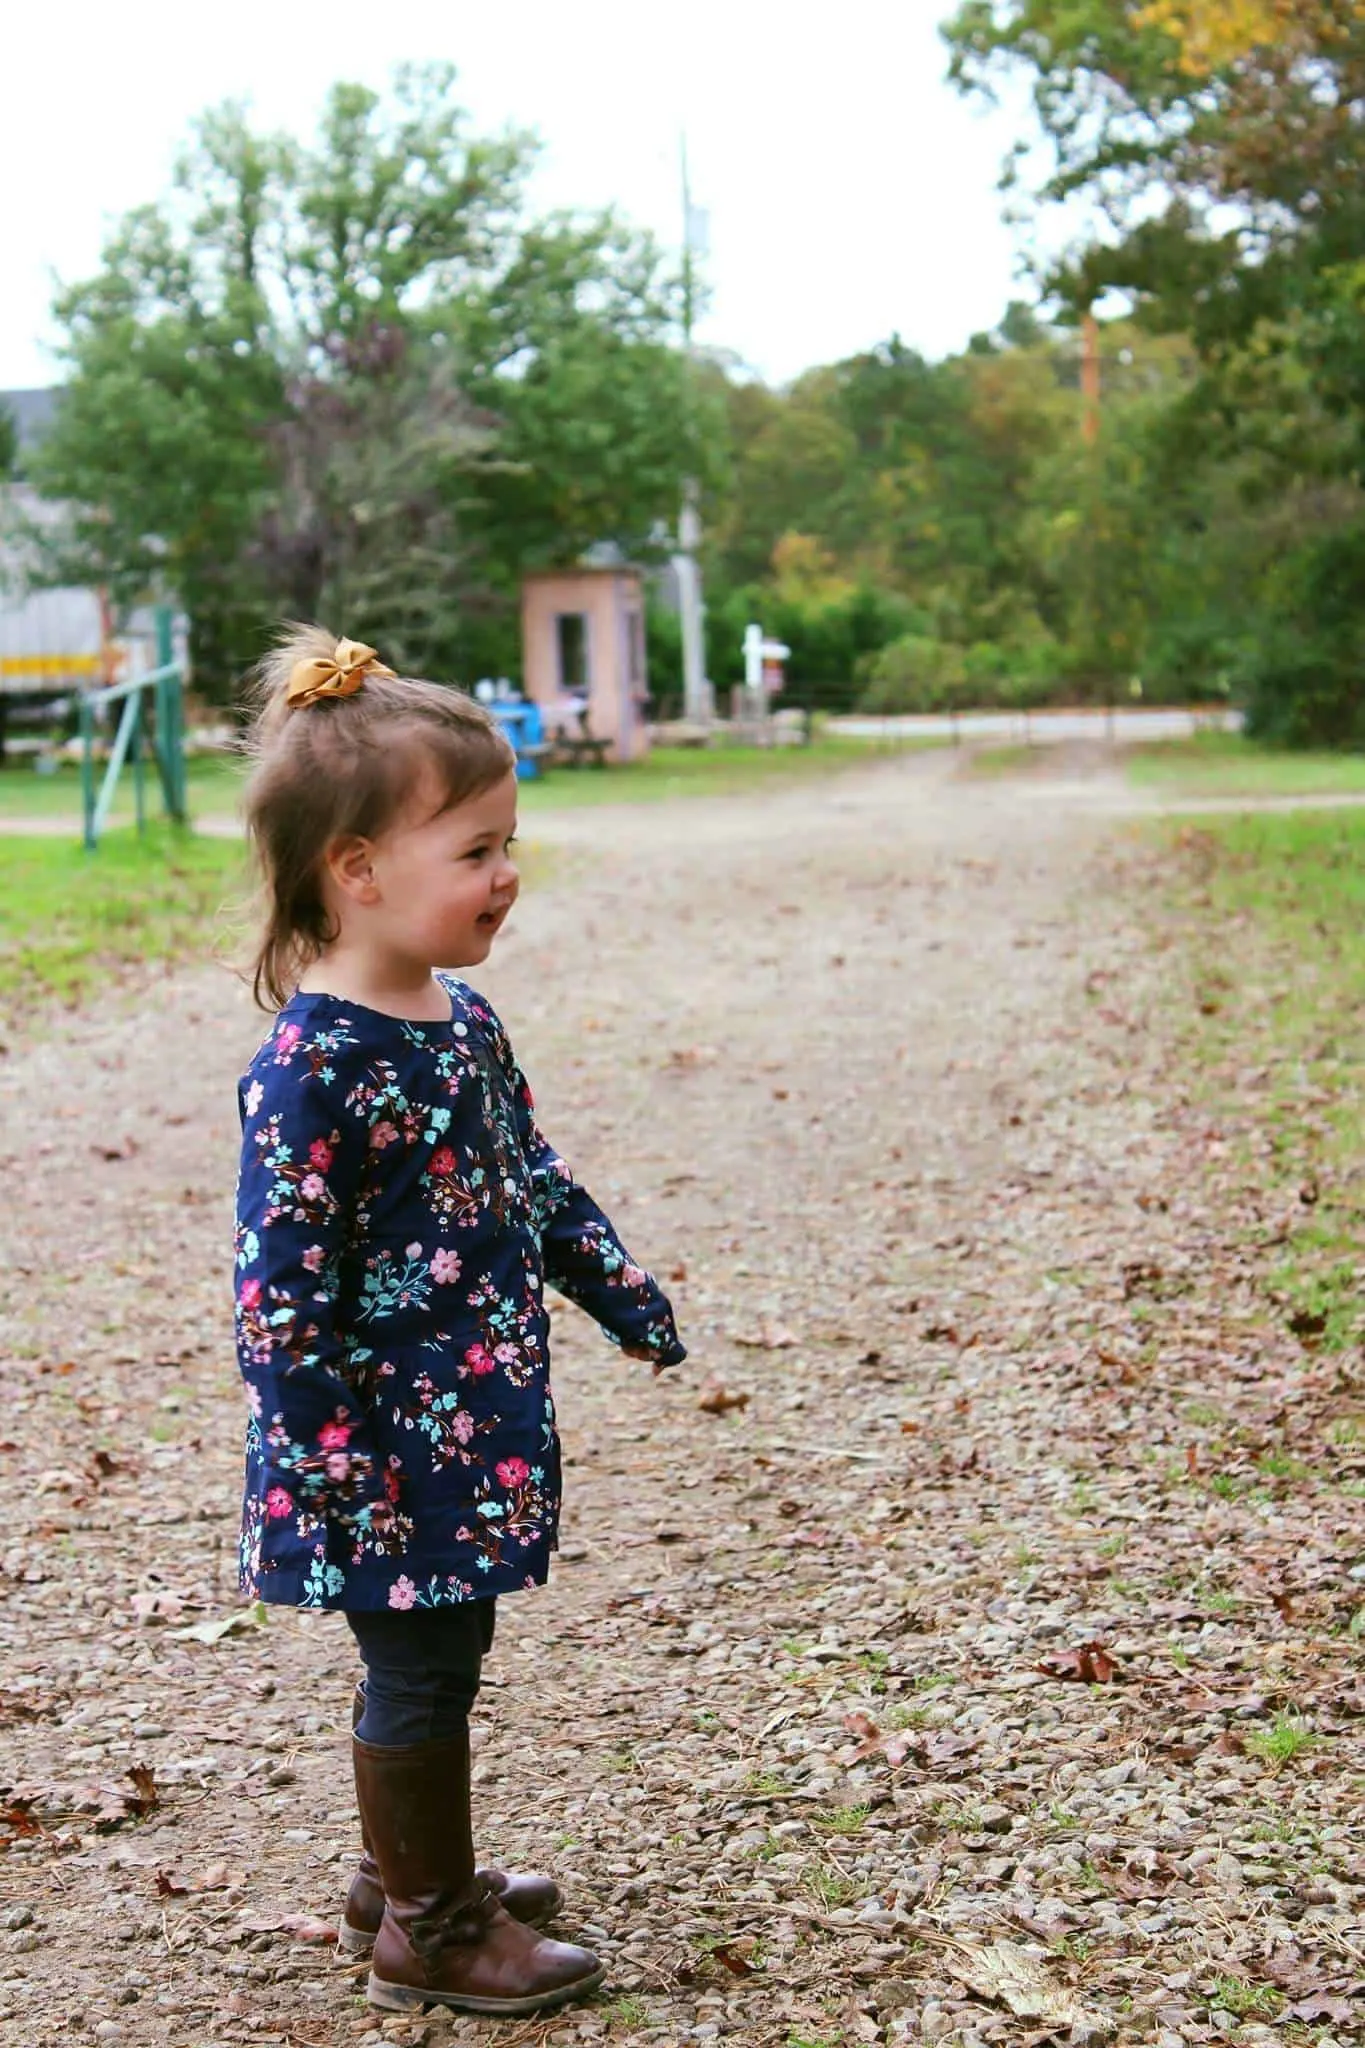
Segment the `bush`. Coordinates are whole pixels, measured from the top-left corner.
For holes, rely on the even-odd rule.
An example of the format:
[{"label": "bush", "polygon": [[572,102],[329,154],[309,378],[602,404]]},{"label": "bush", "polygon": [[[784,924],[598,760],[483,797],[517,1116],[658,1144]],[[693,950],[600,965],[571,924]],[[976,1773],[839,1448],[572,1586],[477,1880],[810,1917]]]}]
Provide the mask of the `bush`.
[{"label": "bush", "polygon": [[[859,709],[876,714],[932,713],[961,708],[968,693],[969,675],[963,648],[920,634],[908,634],[881,651],[863,668],[866,681],[859,700]],[[976,701],[981,701],[989,686],[973,683],[971,693]]]},{"label": "bush", "polygon": [[786,644],[792,650],[787,666],[787,687],[780,702],[828,712],[851,711],[858,699],[862,662],[918,623],[918,613],[904,598],[865,586],[828,600],[779,598],[761,586],[746,586],[709,600],[706,624],[708,670],[723,709],[731,687],[743,680],[743,636],[749,622],[759,622],[766,634]]},{"label": "bush", "polygon": [[1365,623],[1360,594],[1365,574],[1365,525],[1340,530],[1303,548],[1285,563],[1273,591],[1266,593],[1267,618],[1261,633],[1249,647],[1239,676],[1247,701],[1247,730],[1252,736],[1291,747],[1365,748]]}]

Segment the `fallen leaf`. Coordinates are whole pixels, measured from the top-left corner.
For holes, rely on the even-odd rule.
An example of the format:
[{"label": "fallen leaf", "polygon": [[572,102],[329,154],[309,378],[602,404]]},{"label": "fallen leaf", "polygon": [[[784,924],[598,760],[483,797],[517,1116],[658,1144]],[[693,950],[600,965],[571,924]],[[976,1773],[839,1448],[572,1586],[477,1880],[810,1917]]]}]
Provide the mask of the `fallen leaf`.
[{"label": "fallen leaf", "polygon": [[1122,1676],[1122,1667],[1118,1659],[1099,1641],[1091,1641],[1078,1647],[1049,1654],[1039,1661],[1035,1668],[1049,1676],[1092,1684],[1107,1685]]},{"label": "fallen leaf", "polygon": [[756,1331],[737,1334],[735,1341],[740,1346],[772,1351],[793,1348],[798,1342],[797,1336],[784,1326],[765,1320],[761,1321]]},{"label": "fallen leaf", "polygon": [[313,1943],[336,1942],[338,1930],[336,1924],[308,1914],[245,1916],[238,1924],[244,1933],[287,1933],[297,1941]]},{"label": "fallen leaf", "polygon": [[1359,2006],[1348,1999],[1328,1993],[1313,1993],[1287,2007],[1280,2017],[1286,2020],[1295,2019],[1310,2023],[1322,2021],[1346,2023],[1358,2016]]},{"label": "fallen leaf", "polygon": [[31,1811],[32,1802],[27,1799],[13,1799],[10,1804],[0,1810],[0,1826],[15,1836],[28,1837],[45,1832],[42,1824]]},{"label": "fallen leaf", "polygon": [[145,1764],[134,1764],[126,1774],[134,1787],[132,1793],[123,1795],[125,1803],[133,1816],[142,1818],[158,1806],[160,1799],[153,1769]]},{"label": "fallen leaf", "polygon": [[246,1608],[236,1610],[218,1619],[168,1631],[172,1639],[198,1642],[211,1645],[230,1635],[239,1634],[266,1625],[268,1611],[264,1602],[256,1601]]},{"label": "fallen leaf", "polygon": [[154,1879],[157,1896],[163,1898],[181,1898],[188,1895],[188,1887],[175,1882],[163,1871],[159,1869],[155,1873]]},{"label": "fallen leaf", "polygon": [[1099,2015],[1082,2006],[1066,1989],[1053,1983],[1036,1958],[1020,1945],[1002,1938],[981,1949],[963,1946],[945,1953],[947,1968],[978,1995],[1007,2007],[1015,2016],[1047,2021],[1052,2029],[1066,2027],[1093,2040],[1115,2030]]},{"label": "fallen leaf", "polygon": [[697,1404],[701,1412],[714,1415],[722,1415],[733,1409],[741,1410],[748,1406],[750,1395],[744,1391],[731,1391],[718,1379],[710,1379],[704,1385]]},{"label": "fallen leaf", "polygon": [[164,1589],[136,1592],[131,1597],[130,1604],[135,1618],[145,1626],[155,1622],[178,1622],[184,1611],[184,1601],[177,1595]]},{"label": "fallen leaf", "polygon": [[135,1156],[139,1149],[137,1139],[126,1135],[117,1145],[111,1146],[97,1144],[90,1147],[96,1156],[108,1162],[119,1162]]}]

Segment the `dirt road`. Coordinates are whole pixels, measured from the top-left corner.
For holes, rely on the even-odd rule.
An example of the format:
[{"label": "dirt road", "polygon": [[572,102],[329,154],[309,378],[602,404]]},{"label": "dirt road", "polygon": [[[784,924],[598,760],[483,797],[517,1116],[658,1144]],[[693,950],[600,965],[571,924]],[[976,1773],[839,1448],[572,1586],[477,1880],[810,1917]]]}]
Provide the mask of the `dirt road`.
[{"label": "dirt road", "polygon": [[[357,1973],[294,1915],[334,1922],[355,1844],[345,1739],[355,1665],[339,1618],[284,1615],[210,1645],[175,1633],[231,1612],[241,1424],[226,1305],[235,1077],[259,1029],[240,990],[220,969],[185,970],[15,1046],[0,1066],[6,1280],[0,1334],[0,2016],[25,2048],[78,2038],[159,2044],[735,2040],[761,2048],[887,2040],[1290,2040],[1265,2020],[1314,1993],[1301,2039],[1349,2038],[1349,1979],[1364,1970],[1347,1788],[1360,1680],[1314,1602],[1271,1604],[1277,1572],[1335,1585],[1351,1555],[1349,1523],[1301,1492],[1260,1502],[1198,1490],[1187,1457],[1192,1402],[1207,1400],[1250,1431],[1316,1396],[1310,1360],[1265,1327],[1210,1190],[1210,1137],[1162,1058],[1161,1013],[1179,966],[1151,950],[1105,845],[1105,818],[958,781],[944,757],[924,754],[799,791],[537,818],[550,869],[485,978],[537,1085],[545,1126],[673,1291],[694,1358],[664,1383],[622,1363],[567,1306],[555,1323],[569,1485],[564,1550],[548,1593],[504,1602],[478,1737],[484,1854],[558,1871],[570,1897],[563,1930],[587,1933],[612,1960],[609,1990],[585,2010],[502,2030],[440,2018],[377,2024]],[[1315,1747],[1286,1762],[1257,1741],[1287,1701],[1316,1720]],[[708,1381],[747,1405],[703,1411]]]}]

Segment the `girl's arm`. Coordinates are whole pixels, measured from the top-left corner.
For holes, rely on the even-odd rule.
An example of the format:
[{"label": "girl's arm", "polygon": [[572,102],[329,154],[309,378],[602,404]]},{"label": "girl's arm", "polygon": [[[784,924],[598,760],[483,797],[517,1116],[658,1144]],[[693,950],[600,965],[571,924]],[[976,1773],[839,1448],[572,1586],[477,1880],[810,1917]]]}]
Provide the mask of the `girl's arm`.
[{"label": "girl's arm", "polygon": [[293,1046],[283,1061],[276,1057],[277,1038],[258,1054],[242,1097],[243,1141],[236,1210],[236,1321],[238,1358],[261,1441],[271,1516],[304,1514],[342,1520],[381,1539],[392,1518],[365,1411],[347,1377],[344,1342],[337,1321],[338,1271],[368,1150],[368,1123],[349,1108],[331,1069],[317,1073],[306,1046]]},{"label": "girl's arm", "polygon": [[672,1307],[653,1277],[633,1262],[610,1221],[544,1137],[535,1120],[532,1090],[499,1028],[499,1051],[512,1088],[519,1136],[532,1173],[536,1214],[547,1276],[560,1291],[594,1318],[607,1335],[633,1356],[650,1359],[657,1370],[679,1363],[688,1355],[676,1328]]}]

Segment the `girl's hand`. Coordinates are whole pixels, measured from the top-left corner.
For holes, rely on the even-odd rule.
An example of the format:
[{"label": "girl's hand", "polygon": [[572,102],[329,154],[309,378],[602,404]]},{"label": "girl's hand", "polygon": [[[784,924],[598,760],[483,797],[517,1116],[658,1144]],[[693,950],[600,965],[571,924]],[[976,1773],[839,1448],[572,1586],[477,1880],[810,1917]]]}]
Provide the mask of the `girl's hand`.
[{"label": "girl's hand", "polygon": [[621,1347],[627,1357],[652,1364],[655,1376],[659,1376],[666,1368],[659,1359],[655,1350],[646,1344],[626,1344]]}]

